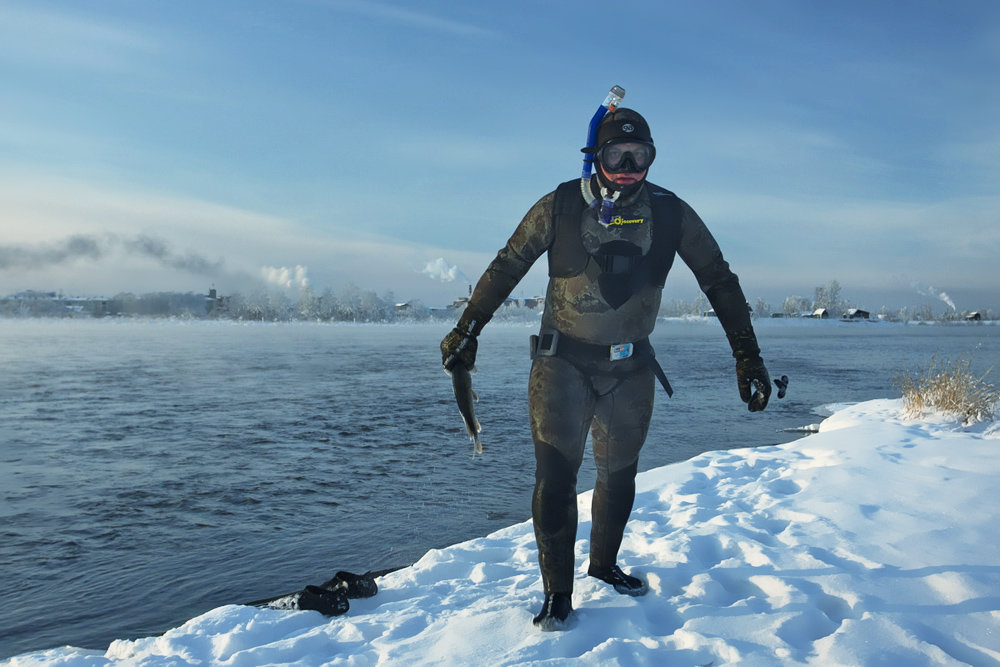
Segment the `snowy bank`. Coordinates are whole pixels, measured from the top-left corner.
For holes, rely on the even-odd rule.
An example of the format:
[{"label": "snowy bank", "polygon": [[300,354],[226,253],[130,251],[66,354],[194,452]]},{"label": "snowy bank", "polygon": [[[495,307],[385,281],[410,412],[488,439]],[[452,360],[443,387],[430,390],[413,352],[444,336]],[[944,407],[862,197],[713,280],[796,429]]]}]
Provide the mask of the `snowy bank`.
[{"label": "snowy bank", "polygon": [[911,421],[900,418],[901,400],[879,400],[841,409],[821,423],[819,433],[786,445],[706,453],[686,462],[643,472],[619,562],[646,575],[652,592],[641,598],[627,598],[585,575],[591,493],[581,493],[575,628],[565,633],[540,633],[529,623],[542,598],[531,524],[526,522],[441,550],[432,550],[412,566],[381,577],[375,598],[352,600],[348,614],[330,619],[312,611],[285,611],[233,605],[215,609],[157,637],[114,641],[106,652],[65,647],[11,658],[11,665],[198,664],[255,665],[502,664],[853,665],[1000,665],[1000,527],[995,517],[1000,479],[1000,426],[992,424],[965,429],[945,417]]}]

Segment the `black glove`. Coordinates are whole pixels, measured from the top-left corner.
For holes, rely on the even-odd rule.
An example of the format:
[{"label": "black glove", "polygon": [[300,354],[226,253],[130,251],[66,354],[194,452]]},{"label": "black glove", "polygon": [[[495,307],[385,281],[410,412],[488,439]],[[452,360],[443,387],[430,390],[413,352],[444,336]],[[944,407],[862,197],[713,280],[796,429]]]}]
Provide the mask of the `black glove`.
[{"label": "black glove", "polygon": [[450,372],[459,362],[469,370],[474,369],[478,345],[476,335],[456,326],[452,331],[448,333],[442,341],[440,346],[442,354],[442,363],[446,371]]},{"label": "black glove", "polygon": [[754,358],[737,359],[736,370],[737,379],[741,400],[748,404],[748,410],[752,412],[763,411],[767,405],[771,392],[769,373],[759,355]]},{"label": "black glove", "polygon": [[441,343],[442,363],[446,371],[450,373],[456,363],[461,363],[470,371],[474,369],[478,345],[477,337],[491,317],[481,313],[469,304],[463,313],[454,329],[445,336]]},{"label": "black glove", "polygon": [[739,392],[742,401],[748,404],[748,410],[752,412],[763,411],[767,405],[771,392],[771,384],[769,375],[760,356],[760,351],[753,330],[749,328],[737,332],[727,333],[736,361],[736,373]]}]

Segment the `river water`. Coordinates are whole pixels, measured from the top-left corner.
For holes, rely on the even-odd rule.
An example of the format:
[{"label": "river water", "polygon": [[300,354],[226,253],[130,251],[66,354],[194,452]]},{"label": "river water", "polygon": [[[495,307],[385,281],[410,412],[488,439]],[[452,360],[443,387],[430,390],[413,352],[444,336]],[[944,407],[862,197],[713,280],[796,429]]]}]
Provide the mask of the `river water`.
[{"label": "river water", "polygon": [[[476,382],[486,455],[474,459],[436,349],[449,324],[358,325],[106,320],[0,320],[0,657],[65,644],[104,649],[112,639],[154,635],[221,604],[250,602],[320,583],[342,568],[358,572],[408,565],[427,552],[528,519],[534,466],[526,403],[529,325],[492,323],[482,335]],[[802,436],[785,430],[820,422],[820,405],[899,396],[893,377],[928,365],[931,359],[969,358],[981,373],[1000,362],[1000,327],[972,324],[919,326],[890,324],[766,320],[755,325],[770,374],[792,378],[787,397],[752,416],[738,400],[729,348],[717,322],[705,320],[660,322],[652,341],[677,393],[670,400],[660,391],[640,470],[658,467],[709,450],[776,444]],[[594,483],[593,463],[585,460],[579,491]]]}]

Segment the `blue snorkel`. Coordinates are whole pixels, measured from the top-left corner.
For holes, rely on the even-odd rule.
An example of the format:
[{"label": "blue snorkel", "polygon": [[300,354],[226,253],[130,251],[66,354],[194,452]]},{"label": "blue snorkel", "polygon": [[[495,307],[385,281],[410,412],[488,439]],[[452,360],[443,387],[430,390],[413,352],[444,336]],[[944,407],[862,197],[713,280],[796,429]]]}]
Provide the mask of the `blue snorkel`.
[{"label": "blue snorkel", "polygon": [[[584,154],[581,181],[581,193],[589,206],[596,208],[598,201],[591,192],[590,183],[595,152],[598,128],[601,122],[607,113],[616,109],[625,95],[625,90],[617,85],[612,87],[604,102],[598,107],[589,124],[586,146],[583,150]],[[617,191],[609,197],[605,195],[601,203],[601,213],[598,220],[606,226],[609,224],[612,207],[619,193]]]}]

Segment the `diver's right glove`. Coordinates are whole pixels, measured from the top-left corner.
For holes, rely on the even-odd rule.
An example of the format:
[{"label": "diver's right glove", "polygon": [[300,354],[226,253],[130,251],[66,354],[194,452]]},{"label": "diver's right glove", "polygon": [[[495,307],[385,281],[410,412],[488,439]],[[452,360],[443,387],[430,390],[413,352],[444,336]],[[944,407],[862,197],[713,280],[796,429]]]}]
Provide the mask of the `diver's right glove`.
[{"label": "diver's right glove", "polygon": [[752,328],[748,328],[737,332],[727,333],[736,361],[736,373],[739,392],[742,401],[748,405],[748,410],[752,412],[762,411],[766,408],[771,392],[771,383],[769,375],[760,356],[760,351]]},{"label": "diver's right glove", "polygon": [[491,317],[481,315],[469,305],[465,311],[454,329],[445,336],[441,343],[442,361],[445,371],[450,373],[457,363],[462,363],[469,371],[474,370],[478,346],[477,337]]},{"label": "diver's right glove", "polygon": [[457,326],[448,333],[442,341],[440,346],[442,354],[442,363],[446,372],[450,372],[457,364],[461,364],[469,370],[474,369],[478,345],[476,335]]}]

